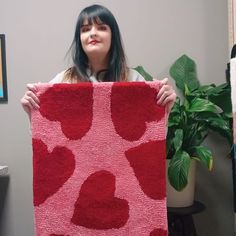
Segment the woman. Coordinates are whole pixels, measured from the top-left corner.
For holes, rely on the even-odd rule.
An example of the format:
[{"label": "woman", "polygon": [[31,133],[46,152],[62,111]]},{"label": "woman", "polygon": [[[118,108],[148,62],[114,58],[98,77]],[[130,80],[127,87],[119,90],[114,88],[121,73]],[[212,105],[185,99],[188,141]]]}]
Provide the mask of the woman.
[{"label": "woman", "polygon": [[[73,61],[74,65],[69,69],[58,74],[54,79],[49,82],[54,83],[67,83],[90,82],[100,82],[139,81],[145,81],[145,79],[136,71],[127,67],[126,61],[119,29],[118,25],[112,13],[105,7],[98,5],[93,5],[83,9],[78,18],[73,42],[71,48]],[[167,105],[167,110],[169,113],[176,98],[175,92],[169,84],[168,86],[168,79],[166,78],[161,81],[162,87],[157,95],[157,104],[163,105]],[[35,93],[36,92],[36,88],[34,84],[28,84],[26,93],[21,100],[21,103],[25,111],[30,115],[30,109],[39,109],[39,100]]]}]

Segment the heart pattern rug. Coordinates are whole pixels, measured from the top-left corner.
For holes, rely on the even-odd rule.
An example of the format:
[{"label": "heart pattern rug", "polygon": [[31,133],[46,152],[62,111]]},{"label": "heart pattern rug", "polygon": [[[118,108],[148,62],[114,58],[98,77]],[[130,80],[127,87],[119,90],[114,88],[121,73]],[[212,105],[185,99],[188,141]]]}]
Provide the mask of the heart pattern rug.
[{"label": "heart pattern rug", "polygon": [[166,180],[165,178],[167,117],[165,107],[157,105],[156,97],[161,85],[159,81],[153,82],[131,82],[60,84],[37,84],[37,94],[40,100],[40,109],[32,111],[31,116],[33,156],[33,198],[35,221],[35,235],[42,236],[167,236]]}]

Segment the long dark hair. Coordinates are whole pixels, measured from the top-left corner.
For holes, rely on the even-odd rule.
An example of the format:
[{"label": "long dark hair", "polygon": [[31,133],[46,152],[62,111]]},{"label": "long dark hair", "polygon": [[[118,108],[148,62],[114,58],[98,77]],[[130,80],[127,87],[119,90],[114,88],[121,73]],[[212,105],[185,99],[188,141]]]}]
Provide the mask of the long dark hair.
[{"label": "long dark hair", "polygon": [[83,49],[81,44],[80,37],[80,31],[83,24],[86,19],[90,25],[93,22],[97,23],[99,21],[109,26],[111,30],[112,37],[111,42],[111,46],[109,54],[109,58],[108,67],[103,78],[103,81],[125,81],[127,78],[127,67],[126,60],[119,28],[115,18],[111,12],[106,8],[100,5],[92,5],[82,10],[78,17],[73,42],[71,48],[72,54],[72,58],[74,63],[74,67],[72,68],[70,73],[71,77],[77,76],[80,81],[89,81],[89,75],[87,74],[89,66],[88,63],[88,58]]}]

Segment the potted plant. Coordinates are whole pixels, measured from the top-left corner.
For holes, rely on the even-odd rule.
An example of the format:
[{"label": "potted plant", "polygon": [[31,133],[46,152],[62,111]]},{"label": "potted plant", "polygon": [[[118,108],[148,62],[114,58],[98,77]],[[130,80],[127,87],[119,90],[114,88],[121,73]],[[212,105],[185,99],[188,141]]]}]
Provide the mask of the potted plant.
[{"label": "potted plant", "polygon": [[[191,160],[194,160],[203,164],[211,171],[213,163],[212,151],[202,144],[210,132],[215,132],[226,138],[231,146],[232,144],[232,130],[230,127],[232,116],[231,108],[230,85],[226,83],[216,86],[215,84],[205,85],[201,85],[197,77],[195,61],[183,54],[171,67],[170,72],[171,77],[175,80],[176,86],[181,93],[177,99],[170,114],[168,122],[167,147],[168,171],[168,180],[173,189],[167,189],[167,195],[172,195],[174,191],[182,192],[187,189],[188,177],[190,177],[194,180],[194,172],[190,171],[190,168],[195,168]],[[187,204],[190,205],[193,203],[193,193],[189,193],[191,198]],[[169,201],[168,205],[172,206],[173,202]],[[194,191],[194,186],[189,188]],[[183,199],[182,194],[180,198],[181,202]],[[175,202],[177,197],[175,196]]]},{"label": "potted plant", "polygon": [[[186,55],[179,57],[170,68],[170,74],[174,81],[180,93],[170,113],[168,122],[167,145],[167,156],[168,164],[167,168],[168,178],[167,190],[168,200],[168,206],[173,206],[170,197],[173,195],[175,203],[178,197],[180,201],[176,206],[187,206],[193,204],[194,186],[187,185],[191,178],[194,184],[195,175],[195,162],[199,162],[206,166],[211,171],[213,164],[213,157],[210,149],[203,145],[205,139],[212,131],[219,134],[227,139],[231,148],[232,144],[232,130],[229,125],[232,119],[230,85],[226,83],[216,86],[215,84],[201,85],[197,77],[196,65],[194,61]],[[141,73],[149,82],[153,78],[141,67],[134,68]],[[185,191],[189,195],[186,204],[182,194],[185,195]],[[176,196],[178,193],[182,195]],[[189,192],[190,189],[193,193]]]}]

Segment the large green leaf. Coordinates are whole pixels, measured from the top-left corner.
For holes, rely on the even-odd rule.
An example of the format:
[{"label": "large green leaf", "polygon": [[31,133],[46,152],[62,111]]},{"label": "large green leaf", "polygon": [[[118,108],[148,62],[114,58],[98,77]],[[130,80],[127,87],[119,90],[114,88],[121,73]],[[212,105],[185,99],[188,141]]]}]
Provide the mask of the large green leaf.
[{"label": "large green leaf", "polygon": [[190,122],[184,129],[184,138],[182,146],[184,150],[188,152],[190,154],[192,153],[191,148],[194,146],[198,146],[206,137],[204,130],[204,124],[202,124],[198,122],[194,122],[194,119],[193,121],[190,125]]},{"label": "large green leaf", "polygon": [[209,124],[209,128],[214,131],[218,133],[227,139],[230,146],[233,142],[233,132],[231,127],[230,124],[229,120],[226,120],[222,117],[209,117],[208,120]]},{"label": "large green leaf", "polygon": [[199,86],[199,82],[197,78],[196,70],[196,66],[194,61],[187,56],[185,54],[178,59],[176,61],[171,67],[170,70],[170,74],[175,81],[176,82],[176,86],[185,94],[185,85],[191,91],[198,88]]},{"label": "large green leaf", "polygon": [[226,93],[224,92],[230,93],[230,91],[231,89],[229,84],[228,83],[224,83],[217,86],[213,86],[215,87],[213,89],[209,91],[208,95],[218,95],[222,93]]},{"label": "large green leaf", "polygon": [[215,89],[215,85],[204,85],[200,86],[196,91],[193,92],[197,92],[201,94],[208,94],[206,95],[214,93]]},{"label": "large green leaf", "polygon": [[229,130],[230,129],[229,122],[228,122],[221,117],[209,117],[208,120],[213,130],[214,130],[213,128],[225,130]]},{"label": "large green leaf", "polygon": [[230,84],[226,83],[224,83],[215,87],[207,93],[208,97],[209,100],[218,106],[226,113],[232,113],[231,96],[231,89]]},{"label": "large green leaf", "polygon": [[225,91],[220,94],[216,95],[211,95],[208,97],[209,101],[213,102],[215,104],[220,107],[221,107],[222,110],[226,113],[231,114],[232,112],[231,96],[231,92],[229,91]]},{"label": "large green leaf", "polygon": [[153,78],[150,74],[146,72],[142,66],[138,66],[132,69],[136,70],[138,72],[143,76],[146,81],[152,81],[153,79]]},{"label": "large green leaf", "polygon": [[211,102],[205,99],[200,98],[196,98],[190,103],[189,107],[188,112],[209,112],[218,113],[222,112],[222,109]]},{"label": "large green leaf", "polygon": [[207,148],[203,146],[196,146],[198,147],[194,147],[194,151],[195,155],[194,157],[191,157],[201,162],[207,166],[209,170],[211,170],[213,165],[213,159],[212,152]]},{"label": "large green leaf", "polygon": [[171,160],[170,159],[168,170],[168,176],[170,184],[178,191],[179,191],[183,190],[186,186],[188,182],[188,175],[190,164],[190,157],[188,153],[184,151],[180,150],[179,150]]},{"label": "large green leaf", "polygon": [[173,106],[169,115],[168,122],[168,127],[171,127],[180,125],[182,120],[183,114],[182,110],[181,112],[181,107],[179,98],[177,97],[176,101]]},{"label": "large green leaf", "polygon": [[169,116],[168,123],[168,127],[177,126],[178,126],[179,123],[180,125],[181,120],[181,116],[177,114],[175,115]]},{"label": "large green leaf", "polygon": [[181,129],[177,129],[175,132],[175,136],[173,140],[174,146],[176,151],[177,151],[181,148],[183,140],[183,130]]}]

